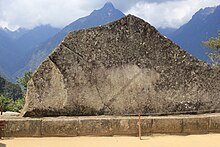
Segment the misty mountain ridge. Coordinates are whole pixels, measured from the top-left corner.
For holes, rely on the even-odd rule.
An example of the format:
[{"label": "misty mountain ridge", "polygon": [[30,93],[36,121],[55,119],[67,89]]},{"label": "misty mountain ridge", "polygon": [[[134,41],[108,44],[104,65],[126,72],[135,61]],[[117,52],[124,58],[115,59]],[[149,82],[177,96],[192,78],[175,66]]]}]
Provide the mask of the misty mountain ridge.
[{"label": "misty mountain ridge", "polygon": [[14,79],[14,81],[16,77],[11,76],[23,67],[24,67],[30,56],[33,52],[32,48],[43,42],[56,34],[60,29],[54,28],[49,25],[41,25],[43,26],[38,26],[34,28],[29,30],[24,28],[20,28],[16,31],[12,31],[6,28],[0,28],[0,73],[9,79]]},{"label": "misty mountain ridge", "polygon": [[161,34],[165,36],[169,36],[173,34],[177,29],[175,28],[168,28],[170,27],[163,28],[159,27],[161,28],[157,28],[157,29]]},{"label": "misty mountain ridge", "polygon": [[216,6],[218,7],[210,7],[202,9],[195,13],[190,21],[182,26],[173,33],[167,36],[169,38],[179,45],[188,52],[197,58],[204,61],[209,62],[210,62],[210,60],[207,54],[210,52],[207,48],[203,46],[202,42],[207,40],[212,37],[217,37],[218,33],[220,29],[220,6]]},{"label": "misty mountain ridge", "polygon": [[2,30],[6,33],[7,37],[13,40],[20,38],[20,37],[29,31],[29,29],[23,28],[18,28],[17,30],[13,31],[9,30],[11,29],[6,28],[2,28]]}]

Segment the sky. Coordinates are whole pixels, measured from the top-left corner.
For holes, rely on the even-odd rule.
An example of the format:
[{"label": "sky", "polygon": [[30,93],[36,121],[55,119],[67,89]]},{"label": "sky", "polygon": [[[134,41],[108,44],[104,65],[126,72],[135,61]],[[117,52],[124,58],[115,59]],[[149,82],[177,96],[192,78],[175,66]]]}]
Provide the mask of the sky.
[{"label": "sky", "polygon": [[[107,1],[105,0],[0,0],[0,27],[6,27],[12,30],[14,30],[20,27],[26,28],[30,29],[37,26],[49,24],[54,27],[58,27],[61,28],[81,17],[89,15],[93,10],[101,8]],[[190,20],[193,14],[202,8],[215,6],[220,5],[220,0],[111,0],[114,6],[121,11],[126,14],[132,14],[137,16],[143,19],[158,28],[160,27],[165,28],[177,28],[186,23]]]}]

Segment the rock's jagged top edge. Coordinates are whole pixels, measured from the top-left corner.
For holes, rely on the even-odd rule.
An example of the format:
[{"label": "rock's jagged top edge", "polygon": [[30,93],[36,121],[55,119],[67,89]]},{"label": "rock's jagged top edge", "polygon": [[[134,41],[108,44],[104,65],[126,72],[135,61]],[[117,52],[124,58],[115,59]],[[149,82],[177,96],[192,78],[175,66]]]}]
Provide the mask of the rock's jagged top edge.
[{"label": "rock's jagged top edge", "polygon": [[127,21],[128,21],[127,25],[129,25],[129,22],[128,20],[135,20],[137,22],[141,22],[147,26],[155,31],[160,36],[167,39],[177,46],[180,50],[184,51],[189,57],[190,55],[192,59],[193,58],[204,65],[207,66],[208,64],[201,60],[200,60],[193,56],[189,53],[187,52],[183,49],[177,44],[168,38],[164,36],[152,25],[143,19],[131,14],[129,14],[115,21],[108,23],[104,25],[94,27],[83,29],[72,31],[67,34],[57,47],[55,47],[51,54],[49,56],[53,54],[53,53],[56,49],[56,48],[61,46],[63,42],[65,42],[66,38],[68,41],[69,36],[73,34],[78,32],[87,31],[87,30],[90,31],[95,30],[99,28],[105,28],[112,25],[119,23],[124,20]]},{"label": "rock's jagged top edge", "polygon": [[129,19],[133,20],[140,21],[147,24],[151,27],[155,29],[155,31],[157,31],[159,33],[155,27],[149,23],[142,19],[134,15],[130,14],[127,15],[119,19],[112,22],[110,22],[106,24],[102,25],[89,28],[86,28],[82,29],[69,32],[64,38],[63,41],[64,41],[66,37],[70,34],[75,33],[73,32],[78,32],[84,30],[91,30],[96,29],[101,27],[105,27],[113,24],[117,24],[119,22],[123,20],[127,20]]}]

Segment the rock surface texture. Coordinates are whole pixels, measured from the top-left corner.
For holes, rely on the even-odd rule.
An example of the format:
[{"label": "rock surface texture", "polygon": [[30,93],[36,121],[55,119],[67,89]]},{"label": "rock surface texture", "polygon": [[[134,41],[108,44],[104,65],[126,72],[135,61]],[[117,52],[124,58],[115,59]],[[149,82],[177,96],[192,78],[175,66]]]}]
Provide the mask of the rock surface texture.
[{"label": "rock surface texture", "polygon": [[214,112],[220,110],[220,68],[209,65],[196,59],[182,49],[171,41],[158,33],[156,29],[146,22],[132,15],[129,15],[121,19],[112,23],[99,27],[81,30],[69,33],[60,44],[53,52],[39,67],[29,82],[25,105],[23,111],[23,116],[33,116],[33,117],[66,115],[66,116],[91,115],[135,115],[139,112],[144,115],[166,114],[204,112]]}]

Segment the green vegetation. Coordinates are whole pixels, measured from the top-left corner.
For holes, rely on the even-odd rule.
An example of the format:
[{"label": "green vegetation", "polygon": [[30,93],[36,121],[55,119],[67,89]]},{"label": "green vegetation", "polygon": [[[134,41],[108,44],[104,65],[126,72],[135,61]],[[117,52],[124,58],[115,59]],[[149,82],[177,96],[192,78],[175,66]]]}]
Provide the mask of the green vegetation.
[{"label": "green vegetation", "polygon": [[32,72],[30,71],[26,72],[25,72],[24,76],[21,78],[17,78],[17,83],[21,86],[24,93],[26,93],[27,89],[27,84],[30,79],[32,75]]},{"label": "green vegetation", "polygon": [[220,32],[219,30],[218,37],[216,38],[211,38],[207,41],[203,42],[203,44],[211,50],[211,53],[208,54],[210,58],[215,65],[219,65],[220,67]]},{"label": "green vegetation", "polygon": [[10,82],[5,80],[4,78],[0,77],[0,95],[10,98],[14,100],[21,98],[23,96],[22,91],[19,85],[18,84],[14,84]]},{"label": "green vegetation", "polygon": [[0,96],[0,107],[3,112],[6,111],[8,111],[19,112],[22,108],[24,104],[24,98],[19,98],[21,99],[14,100],[10,98],[8,98],[4,96]]},{"label": "green vegetation", "polygon": [[0,108],[1,112],[4,111],[2,112],[8,111],[19,112],[22,108],[24,104],[24,99],[27,88],[27,84],[31,77],[32,73],[33,72],[26,72],[24,76],[24,77],[16,79],[18,84],[14,84],[10,82],[1,77],[0,78]]}]

